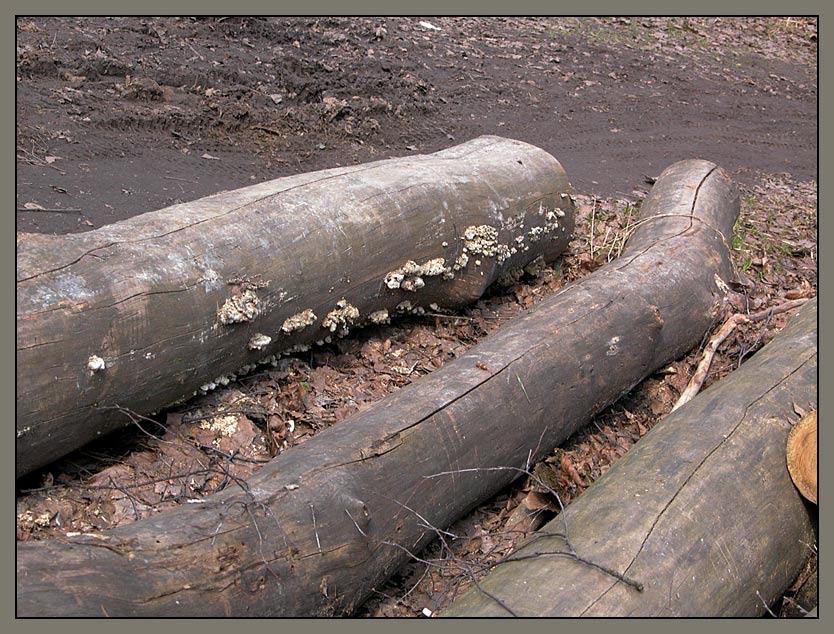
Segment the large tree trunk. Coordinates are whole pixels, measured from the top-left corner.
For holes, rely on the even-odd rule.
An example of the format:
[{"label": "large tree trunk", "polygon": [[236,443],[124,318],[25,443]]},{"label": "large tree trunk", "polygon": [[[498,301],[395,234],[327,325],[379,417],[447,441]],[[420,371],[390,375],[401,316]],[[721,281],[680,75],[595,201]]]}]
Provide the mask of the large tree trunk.
[{"label": "large tree trunk", "polygon": [[[642,616],[679,617],[758,616],[783,594],[810,555],[816,540],[811,506],[804,503],[786,468],[785,444],[797,407],[813,409],[817,398],[817,305],[812,299],[776,338],[741,368],[660,422],[644,439],[568,508],[565,517],[556,517],[512,557],[529,557],[497,566],[486,578],[442,613],[446,616],[507,616],[510,611],[519,616]],[[581,558],[606,566],[642,585],[642,590],[563,553],[570,549],[562,537],[543,537],[548,533],[565,533],[565,521],[572,546]],[[562,551],[563,555],[533,555],[549,551]]]},{"label": "large tree trunk", "polygon": [[643,206],[641,220],[621,258],[555,294],[453,362],[275,458],[248,481],[246,490],[226,490],[204,501],[98,535],[17,545],[19,615],[308,615],[348,613],[435,535],[427,526],[445,527],[508,484],[518,474],[500,467],[520,467],[543,456],[644,377],[697,344],[712,321],[724,284],[732,275],[727,242],[738,212],[738,195],[727,175],[706,161],[684,161],[664,171]]},{"label": "large tree trunk", "polygon": [[565,173],[554,157],[526,143],[495,137],[484,137],[441,152],[284,178],[161,210],[87,233],[63,236],[19,234],[17,263],[17,476],[47,463],[101,435],[129,423],[114,405],[147,415],[272,357],[346,332],[349,328],[420,307],[461,305],[476,299],[501,273],[511,273],[539,256],[552,261],[566,246],[573,228],[574,207]]}]

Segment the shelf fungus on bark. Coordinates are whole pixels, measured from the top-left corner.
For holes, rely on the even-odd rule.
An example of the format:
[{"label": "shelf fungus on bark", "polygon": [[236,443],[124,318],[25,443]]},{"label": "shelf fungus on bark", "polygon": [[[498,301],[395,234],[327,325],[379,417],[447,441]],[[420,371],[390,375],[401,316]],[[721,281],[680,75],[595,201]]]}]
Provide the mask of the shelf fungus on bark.
[{"label": "shelf fungus on bark", "polygon": [[314,312],[308,308],[287,318],[283,323],[281,327],[282,332],[288,334],[302,330],[308,326],[313,324],[317,318]]},{"label": "shelf fungus on bark", "polygon": [[251,337],[247,345],[248,349],[256,351],[263,350],[271,343],[272,339],[270,336],[261,333],[257,333]]},{"label": "shelf fungus on bark", "polygon": [[385,279],[385,283],[388,288],[393,290],[400,289],[407,291],[414,292],[425,286],[425,277],[432,277],[441,275],[445,275],[451,271],[446,265],[443,257],[428,260],[422,264],[417,264],[414,260],[409,260],[400,268],[386,274]]},{"label": "shelf fungus on bark", "polygon": [[360,313],[358,309],[347,301],[344,297],[336,303],[336,307],[326,315],[322,323],[323,327],[340,336],[344,336],[348,334],[349,328],[358,318]]},{"label": "shelf fungus on bark", "polygon": [[247,289],[238,295],[235,295],[226,300],[217,312],[217,316],[219,323],[226,325],[236,323],[248,322],[253,320],[259,313],[260,300],[255,292],[251,289]]}]

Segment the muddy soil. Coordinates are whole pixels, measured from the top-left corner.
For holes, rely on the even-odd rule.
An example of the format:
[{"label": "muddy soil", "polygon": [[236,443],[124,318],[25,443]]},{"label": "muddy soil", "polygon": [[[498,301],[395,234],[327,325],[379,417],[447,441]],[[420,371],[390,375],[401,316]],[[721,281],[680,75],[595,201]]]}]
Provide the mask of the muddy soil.
[{"label": "muddy soil", "polygon": [[86,230],[175,203],[285,175],[418,152],[431,152],[482,134],[497,134],[537,144],[561,161],[578,193],[606,196],[629,192],[676,160],[695,157],[712,160],[745,181],[754,172],[789,173],[799,180],[815,177],[817,165],[816,21],[803,19],[487,18],[101,18],[19,18],[17,24],[17,218],[19,230],[61,233]]},{"label": "muddy soil", "polygon": [[[71,456],[17,483],[17,539],[38,540],[106,529],[160,512],[192,497],[208,495],[253,472],[263,462],[447,362],[550,293],[615,258],[654,175],[676,160],[697,157],[714,161],[730,172],[742,190],[742,212],[731,242],[737,275],[725,314],[758,312],[817,292],[817,24],[815,19],[553,18],[20,18],[17,22],[17,229],[23,231],[62,233],[84,231],[179,202],[281,176],[444,148],[485,133],[526,140],[552,153],[564,165],[580,201],[575,238],[562,258],[458,312],[407,318],[385,327],[361,330],[334,345],[282,360],[282,364],[196,399]],[[359,616],[418,616],[440,610],[493,563],[513,550],[519,528],[533,529],[575,498],[669,411],[692,375],[703,351],[695,350],[645,381],[531,471],[551,484],[551,492],[525,477],[452,527],[359,609]],[[792,316],[790,311],[738,329],[720,348],[703,389],[728,374],[770,340]],[[816,557],[812,558],[778,606],[765,606],[779,616],[800,616],[816,604]]]}]

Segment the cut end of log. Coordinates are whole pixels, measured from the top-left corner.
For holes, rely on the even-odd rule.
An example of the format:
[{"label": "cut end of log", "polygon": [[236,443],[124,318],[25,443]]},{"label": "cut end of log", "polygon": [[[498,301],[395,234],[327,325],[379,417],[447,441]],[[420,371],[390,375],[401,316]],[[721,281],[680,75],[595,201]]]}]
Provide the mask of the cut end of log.
[{"label": "cut end of log", "polygon": [[804,497],[817,505],[817,411],[813,410],[804,416],[795,424],[788,437],[787,444],[787,464],[790,475],[796,487]]}]

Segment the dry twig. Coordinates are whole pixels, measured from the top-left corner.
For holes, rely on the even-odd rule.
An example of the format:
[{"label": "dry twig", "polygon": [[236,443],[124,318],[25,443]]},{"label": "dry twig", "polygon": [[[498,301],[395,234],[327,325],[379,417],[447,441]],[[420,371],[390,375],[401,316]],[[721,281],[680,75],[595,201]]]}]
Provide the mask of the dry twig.
[{"label": "dry twig", "polygon": [[674,411],[689,401],[698,393],[708,374],[713,357],[720,346],[732,332],[738,324],[754,322],[769,318],[773,315],[797,308],[806,302],[809,298],[792,300],[766,310],[747,315],[737,313],[733,315],[723,324],[719,330],[710,340],[704,350],[704,354],[687,386],[681,394],[671,411]]}]

